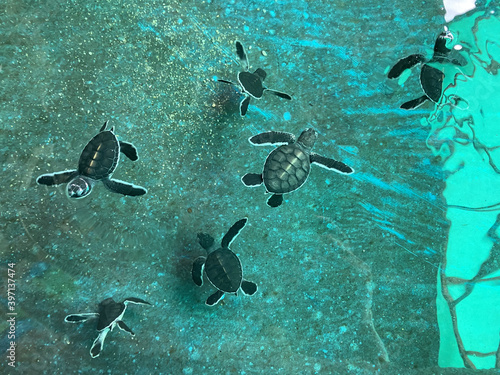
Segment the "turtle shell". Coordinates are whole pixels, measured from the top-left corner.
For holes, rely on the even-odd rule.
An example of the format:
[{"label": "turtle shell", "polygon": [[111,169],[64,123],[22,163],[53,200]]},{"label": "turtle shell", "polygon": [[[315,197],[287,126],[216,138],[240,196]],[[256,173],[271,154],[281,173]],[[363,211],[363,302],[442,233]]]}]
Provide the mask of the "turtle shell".
[{"label": "turtle shell", "polygon": [[124,303],[119,303],[115,302],[112,298],[108,298],[100,303],[98,307],[99,318],[97,328],[98,332],[109,326],[117,320],[124,311],[126,307]]},{"label": "turtle shell", "polygon": [[440,70],[434,67],[427,64],[424,64],[421,69],[420,80],[422,88],[425,93],[429,99],[436,103],[438,102],[441,96],[444,77],[444,73]]},{"label": "turtle shell", "polygon": [[232,251],[226,248],[219,248],[209,254],[205,263],[205,271],[208,279],[216,288],[224,292],[231,293],[236,293],[241,286],[242,278],[242,269],[240,260]]},{"label": "turtle shell", "polygon": [[119,160],[120,148],[119,143],[115,135],[112,131],[108,130],[99,133],[91,139],[82,152],[79,162],[78,169],[79,173],[95,180],[99,180],[110,176],[115,170]]},{"label": "turtle shell", "polygon": [[297,189],[306,181],[310,171],[310,156],[301,147],[296,144],[282,145],[271,152],[265,162],[263,174],[263,180],[268,192],[280,194],[288,193]]},{"label": "turtle shell", "polygon": [[245,72],[240,72],[238,75],[238,80],[244,91],[253,97],[259,100],[263,96],[264,88],[262,83],[262,79],[259,75],[255,73]]}]

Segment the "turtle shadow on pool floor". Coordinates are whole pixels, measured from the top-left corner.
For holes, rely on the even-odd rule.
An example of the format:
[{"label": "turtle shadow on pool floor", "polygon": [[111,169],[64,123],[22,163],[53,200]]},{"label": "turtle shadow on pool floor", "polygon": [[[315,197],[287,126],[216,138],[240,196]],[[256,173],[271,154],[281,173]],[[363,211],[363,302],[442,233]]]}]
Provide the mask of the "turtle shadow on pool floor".
[{"label": "turtle shadow on pool floor", "polygon": [[[168,241],[168,248],[159,249],[160,257],[163,262],[170,264],[169,269],[165,267],[163,271],[169,277],[164,277],[158,280],[161,287],[170,289],[174,291],[171,295],[171,303],[175,300],[180,303],[187,304],[190,306],[197,306],[202,300],[202,294],[193,293],[191,274],[193,259],[200,255],[204,254],[203,249],[198,246],[196,239],[196,231],[183,225],[179,229],[176,233],[175,239]],[[168,261],[164,254],[168,251]]]}]

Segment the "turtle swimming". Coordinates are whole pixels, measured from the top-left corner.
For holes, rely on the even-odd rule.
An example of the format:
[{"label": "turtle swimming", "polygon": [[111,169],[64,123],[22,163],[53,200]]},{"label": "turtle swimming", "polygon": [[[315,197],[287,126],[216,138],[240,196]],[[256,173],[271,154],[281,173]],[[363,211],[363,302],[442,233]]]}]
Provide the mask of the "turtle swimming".
[{"label": "turtle swimming", "polygon": [[82,198],[88,196],[94,186],[98,181],[102,181],[105,187],[111,191],[117,193],[130,196],[140,196],[147,192],[146,188],[129,183],[111,178],[119,162],[120,152],[133,161],[138,160],[137,150],[133,144],[127,142],[119,141],[114,132],[114,127],[106,131],[108,121],[106,121],[98,133],[88,143],[83,150],[80,157],[77,169],[41,175],[36,180],[38,184],[52,186],[67,183],[67,195],[71,198]]},{"label": "turtle swimming", "polygon": [[141,299],[133,297],[130,297],[121,302],[116,302],[111,298],[107,298],[98,305],[98,312],[96,313],[71,314],[65,317],[64,322],[77,323],[84,322],[92,318],[98,318],[97,327],[99,334],[93,343],[90,352],[92,358],[99,356],[103,348],[105,338],[109,332],[113,330],[116,325],[122,330],[127,332],[134,337],[135,333],[122,321],[123,316],[129,303],[145,305],[151,305],[151,304]]},{"label": "turtle swimming", "polygon": [[329,169],[341,174],[352,174],[355,170],[342,162],[329,158],[324,157],[313,152],[311,150],[319,134],[312,128],[308,128],[302,132],[297,141],[293,134],[284,132],[271,131],[261,133],[249,138],[249,142],[254,145],[280,145],[270,153],[266,159],[262,173],[249,173],[245,175],[241,179],[244,185],[251,187],[259,186],[263,183],[266,188],[267,192],[274,194],[267,200],[267,204],[271,207],[277,207],[281,205],[283,201],[283,194],[289,193],[296,190],[302,186],[306,180],[310,172],[311,164],[316,164],[324,168]]},{"label": "turtle swimming", "polygon": [[249,65],[247,55],[242,44],[238,41],[236,41],[236,52],[239,58],[244,71],[238,73],[237,78],[238,84],[226,80],[218,79],[219,82],[231,84],[240,87],[245,98],[240,103],[240,115],[245,117],[251,98],[257,99],[261,99],[265,91],[285,99],[290,100],[293,98],[288,94],[265,87],[263,83],[267,75],[267,73],[261,68],[256,69],[253,73],[249,71]]},{"label": "turtle swimming", "polygon": [[231,293],[236,295],[240,288],[244,294],[249,295],[255,294],[258,286],[254,283],[243,279],[241,262],[237,255],[229,249],[229,246],[247,223],[247,217],[238,221],[232,226],[222,239],[220,247],[214,245],[215,240],[210,235],[203,233],[198,233],[198,239],[200,244],[207,252],[207,257],[200,256],[193,262],[192,271],[192,277],[195,284],[199,286],[203,285],[203,271],[205,271],[207,278],[217,291],[207,298],[206,304],[210,306],[216,305],[223,297],[225,293]]},{"label": "turtle swimming", "polygon": [[414,54],[399,60],[390,70],[387,77],[391,79],[397,78],[407,69],[409,69],[418,64],[424,63],[421,68],[420,77],[420,82],[424,95],[416,99],[411,100],[402,104],[400,108],[408,110],[414,109],[418,107],[428,100],[437,103],[441,97],[444,74],[442,70],[436,68],[437,64],[449,63],[460,66],[466,65],[466,60],[455,50],[449,49],[446,45],[447,40],[453,40],[452,34],[445,28],[445,31],[440,34],[436,40],[434,47],[434,51],[432,59],[425,63],[426,57],[420,54]]}]

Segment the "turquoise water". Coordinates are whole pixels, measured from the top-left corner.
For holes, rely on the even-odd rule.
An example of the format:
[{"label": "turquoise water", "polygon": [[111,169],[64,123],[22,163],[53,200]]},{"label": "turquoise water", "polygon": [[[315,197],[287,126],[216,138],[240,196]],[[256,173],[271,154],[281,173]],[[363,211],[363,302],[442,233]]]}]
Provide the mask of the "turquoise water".
[{"label": "turquoise water", "polygon": [[[0,154],[3,170],[0,221],[0,241],[2,281],[0,339],[2,373],[32,374],[263,374],[469,374],[475,366],[490,374],[498,372],[499,322],[496,211],[463,209],[495,205],[498,102],[495,88],[498,84],[498,13],[495,2],[445,23],[443,3],[396,1],[387,7],[376,1],[330,2],[280,1],[84,2],[8,1],[0,5]],[[254,147],[247,139],[259,133],[272,130],[298,134],[311,126],[319,132],[313,151],[349,164],[356,172],[346,176],[314,165],[304,186],[285,196],[281,207],[267,207],[264,187],[246,188],[239,179],[247,173],[261,171],[271,146]],[[132,142],[139,152],[138,162],[122,157],[113,178],[143,186],[149,191],[141,197],[125,197],[108,191],[100,182],[84,200],[68,199],[65,184],[54,187],[38,185],[35,180],[42,174],[76,168],[81,150],[107,120],[120,141]],[[193,260],[206,253],[198,243],[197,232],[209,233],[218,243],[233,223],[245,217],[249,221],[230,247],[241,259],[244,277],[258,284],[256,295],[228,295],[214,307],[204,303],[215,290],[206,279],[201,289],[190,279]],[[410,112],[399,108],[401,104],[422,95],[417,66],[399,81],[387,79],[387,71],[400,59],[416,52],[430,59],[435,40],[446,24],[453,35],[448,47],[457,47],[469,64],[460,69],[444,64],[443,96],[437,104],[429,102]],[[97,335],[95,320],[75,325],[63,322],[68,314],[97,312],[99,302],[111,297],[117,302],[133,296],[149,302],[152,306],[128,305],[123,319],[136,336],[117,328],[108,334],[101,356],[91,358],[89,351]],[[241,67],[234,45],[237,39],[246,47],[251,72],[260,67],[267,71],[266,85],[293,96],[291,102],[266,93],[261,100],[252,99],[246,117],[239,114],[240,90],[216,79],[236,81]]]}]

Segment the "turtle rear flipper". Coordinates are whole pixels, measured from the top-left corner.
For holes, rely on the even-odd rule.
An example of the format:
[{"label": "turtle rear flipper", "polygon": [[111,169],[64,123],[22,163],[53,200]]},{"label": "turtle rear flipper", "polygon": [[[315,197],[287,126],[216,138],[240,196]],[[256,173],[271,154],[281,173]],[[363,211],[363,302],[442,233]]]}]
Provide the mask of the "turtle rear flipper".
[{"label": "turtle rear flipper", "polygon": [[411,100],[402,104],[400,107],[401,108],[407,110],[411,110],[416,108],[423,104],[425,101],[429,99],[426,94],[416,99]]},{"label": "turtle rear flipper", "polygon": [[263,183],[263,179],[262,174],[250,173],[244,175],[241,179],[242,182],[245,186],[252,187],[260,186]]},{"label": "turtle rear flipper", "polygon": [[248,59],[243,46],[239,41],[236,41],[235,46],[236,44],[236,52],[240,60],[240,62],[244,70],[246,71],[250,68],[249,67]]},{"label": "turtle rear flipper", "polygon": [[260,77],[262,81],[264,81],[267,75],[267,74],[263,69],[259,68],[255,70],[254,74]]},{"label": "turtle rear flipper", "polygon": [[136,147],[132,144],[128,142],[120,141],[119,140],[120,147],[120,151],[127,157],[131,160],[133,161],[137,161],[139,159]]},{"label": "turtle rear flipper", "polygon": [[249,142],[254,145],[281,145],[294,143],[296,139],[294,134],[285,132],[271,131],[267,131],[269,132],[264,132],[256,135],[249,138]]},{"label": "turtle rear flipper", "polygon": [[402,59],[397,62],[390,70],[388,74],[388,78],[392,79],[397,78],[401,75],[404,70],[409,69],[416,65],[425,61],[425,56],[418,54],[413,54]]},{"label": "turtle rear flipper", "polygon": [[123,302],[126,306],[129,303],[137,304],[150,305],[151,305],[150,303],[144,300],[138,298],[132,297],[128,297],[130,298],[126,298]]},{"label": "turtle rear flipper", "polygon": [[84,313],[82,314],[71,314],[65,317],[64,321],[66,322],[73,323],[78,323],[87,321],[88,319],[95,318],[99,316],[99,314],[95,313]]},{"label": "turtle rear flipper", "polygon": [[206,299],[206,305],[210,306],[214,306],[215,305],[223,298],[224,294],[225,293],[219,290],[218,290]]},{"label": "turtle rear flipper", "polygon": [[292,100],[292,97],[288,94],[275,90],[266,88],[265,91],[269,92],[274,95],[284,99],[291,100]]},{"label": "turtle rear flipper", "polygon": [[221,242],[221,247],[224,248],[228,248],[230,245],[238,235],[240,232],[245,226],[248,220],[249,219],[245,218],[238,221],[234,224],[231,227],[228,231],[224,236]]},{"label": "turtle rear flipper", "polygon": [[100,129],[100,132],[104,131],[106,128],[109,120],[107,120]]},{"label": "turtle rear flipper", "polygon": [[206,258],[202,256],[196,259],[193,263],[192,268],[192,278],[194,282],[197,286],[202,286],[203,282],[203,271],[206,260]]},{"label": "turtle rear flipper", "polygon": [[250,96],[246,96],[240,103],[240,114],[241,116],[245,116],[247,112],[250,101]]},{"label": "turtle rear flipper", "polygon": [[77,170],[67,170],[69,171],[64,171],[53,173],[40,175],[36,181],[38,184],[45,185],[49,186],[62,184],[67,183],[77,176],[78,176]]},{"label": "turtle rear flipper", "polygon": [[277,207],[281,205],[283,201],[283,195],[281,194],[273,194],[267,201],[267,205],[274,208],[275,207]]},{"label": "turtle rear flipper", "polygon": [[198,233],[197,235],[199,243],[205,250],[209,251],[215,241],[213,237],[208,234],[204,233]]},{"label": "turtle rear flipper", "polygon": [[355,170],[344,163],[330,158],[327,158],[315,153],[310,153],[310,162],[327,169],[329,169],[342,174],[352,174]]},{"label": "turtle rear flipper", "polygon": [[119,180],[111,179],[107,178],[102,180],[106,188],[113,192],[129,196],[138,196],[143,195],[147,193],[147,189],[136,185]]},{"label": "turtle rear flipper", "polygon": [[233,82],[225,80],[219,79],[216,80],[219,82],[225,83],[237,86],[237,84]]},{"label": "turtle rear flipper", "polygon": [[117,321],[117,324],[120,329],[129,333],[130,335],[135,336],[134,332],[122,321],[120,320],[121,321]]},{"label": "turtle rear flipper", "polygon": [[250,295],[250,296],[256,293],[258,288],[257,289],[257,284],[254,283],[246,280],[242,280],[241,289],[245,295]]},{"label": "turtle rear flipper", "polygon": [[95,358],[99,356],[101,351],[102,351],[105,339],[110,330],[110,328],[106,328],[100,332],[98,336],[93,343],[93,344],[90,350],[90,354],[92,358]]}]

